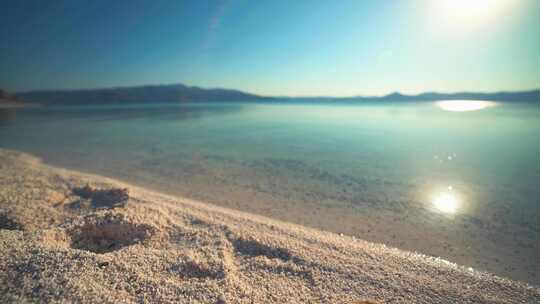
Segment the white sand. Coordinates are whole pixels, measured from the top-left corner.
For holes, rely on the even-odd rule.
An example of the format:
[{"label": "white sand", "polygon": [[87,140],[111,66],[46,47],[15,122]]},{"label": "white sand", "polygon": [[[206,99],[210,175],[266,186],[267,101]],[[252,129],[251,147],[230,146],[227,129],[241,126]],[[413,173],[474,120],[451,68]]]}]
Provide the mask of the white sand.
[{"label": "white sand", "polygon": [[[0,149],[0,282],[0,302],[174,302],[197,303],[358,303],[362,300],[373,300],[382,303],[540,303],[540,288],[464,268],[446,261],[334,234],[180,198],[164,195],[104,178],[51,167],[26,154]],[[96,188],[129,187],[130,199],[125,207],[102,210],[93,209],[87,201],[73,194],[73,189],[88,184]]]}]

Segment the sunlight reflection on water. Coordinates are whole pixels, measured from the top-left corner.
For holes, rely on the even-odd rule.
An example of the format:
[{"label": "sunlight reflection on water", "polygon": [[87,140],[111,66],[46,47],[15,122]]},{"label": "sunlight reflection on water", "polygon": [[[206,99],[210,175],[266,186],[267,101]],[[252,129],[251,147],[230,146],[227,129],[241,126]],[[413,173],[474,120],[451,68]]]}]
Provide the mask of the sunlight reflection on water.
[{"label": "sunlight reflection on water", "polygon": [[436,102],[436,106],[445,111],[460,112],[475,111],[484,109],[495,106],[496,104],[495,102],[478,100],[445,100]]},{"label": "sunlight reflection on water", "polygon": [[458,197],[452,192],[451,193],[452,188],[450,185],[448,188],[450,191],[439,193],[434,196],[432,200],[433,207],[438,211],[442,213],[449,214],[455,214],[459,210],[460,206],[460,201]]}]

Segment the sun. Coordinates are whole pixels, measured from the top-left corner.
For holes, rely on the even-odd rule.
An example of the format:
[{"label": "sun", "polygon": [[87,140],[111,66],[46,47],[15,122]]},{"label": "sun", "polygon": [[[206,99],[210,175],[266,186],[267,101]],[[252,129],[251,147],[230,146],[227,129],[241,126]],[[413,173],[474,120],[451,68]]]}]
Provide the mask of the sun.
[{"label": "sun", "polygon": [[506,5],[507,0],[441,0],[437,1],[443,10],[447,13],[457,18],[466,19],[471,19],[486,18],[493,14],[497,13],[500,9]]},{"label": "sun", "polygon": [[515,1],[511,0],[438,0],[434,1],[430,1],[432,8],[433,26],[442,29],[447,29],[455,31],[468,31],[482,27],[493,27],[504,15],[511,7]]}]

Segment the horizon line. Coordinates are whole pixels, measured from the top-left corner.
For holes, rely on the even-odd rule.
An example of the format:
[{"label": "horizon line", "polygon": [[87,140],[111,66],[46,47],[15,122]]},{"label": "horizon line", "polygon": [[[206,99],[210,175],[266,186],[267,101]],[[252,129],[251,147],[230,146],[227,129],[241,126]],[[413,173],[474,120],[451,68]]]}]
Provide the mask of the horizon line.
[{"label": "horizon line", "polygon": [[223,87],[219,86],[215,87],[207,87],[195,85],[192,85],[180,82],[176,82],[172,83],[165,83],[143,84],[108,86],[98,87],[66,88],[34,89],[11,92],[5,89],[4,90],[13,95],[25,94],[39,92],[67,92],[82,91],[103,90],[126,89],[132,88],[176,86],[180,85],[189,88],[194,88],[206,90],[224,90],[237,91],[242,93],[260,97],[273,98],[358,98],[382,98],[394,95],[399,95],[408,97],[412,97],[427,94],[493,94],[516,93],[522,93],[540,91],[540,87],[520,90],[504,90],[482,91],[469,91],[465,90],[451,91],[438,91],[432,90],[422,91],[418,93],[403,93],[398,90],[383,94],[368,95],[359,93],[359,94],[341,96],[337,95],[270,95],[254,93],[240,89]]}]

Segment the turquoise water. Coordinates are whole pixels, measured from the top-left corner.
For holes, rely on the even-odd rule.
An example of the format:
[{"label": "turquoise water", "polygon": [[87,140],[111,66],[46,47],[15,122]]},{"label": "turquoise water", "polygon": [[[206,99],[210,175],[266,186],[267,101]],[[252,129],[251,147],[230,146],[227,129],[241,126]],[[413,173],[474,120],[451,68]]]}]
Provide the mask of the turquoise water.
[{"label": "turquoise water", "polygon": [[[540,106],[526,103],[498,103],[473,111],[448,111],[431,102],[405,103],[319,103],[310,101],[291,103],[275,101],[264,103],[210,103],[184,104],[172,103],[94,106],[56,106],[12,110],[0,109],[0,147],[30,152],[53,164],[114,177],[160,190],[275,217],[447,258],[452,261],[538,284],[540,237]],[[335,222],[343,214],[343,223]]]}]

